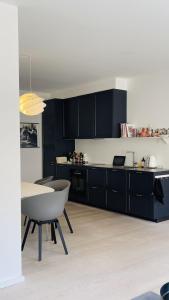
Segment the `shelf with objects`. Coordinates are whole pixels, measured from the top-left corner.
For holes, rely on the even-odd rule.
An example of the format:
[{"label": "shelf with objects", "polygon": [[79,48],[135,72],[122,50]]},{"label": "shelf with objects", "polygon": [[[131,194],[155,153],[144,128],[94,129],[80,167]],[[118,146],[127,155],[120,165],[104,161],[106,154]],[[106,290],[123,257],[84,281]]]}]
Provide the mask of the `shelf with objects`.
[{"label": "shelf with objects", "polygon": [[133,124],[124,123],[120,124],[121,128],[121,138],[137,139],[159,139],[163,141],[164,143],[169,144],[169,128],[165,129],[167,128],[154,129],[149,126],[145,127],[135,128],[137,127]]}]

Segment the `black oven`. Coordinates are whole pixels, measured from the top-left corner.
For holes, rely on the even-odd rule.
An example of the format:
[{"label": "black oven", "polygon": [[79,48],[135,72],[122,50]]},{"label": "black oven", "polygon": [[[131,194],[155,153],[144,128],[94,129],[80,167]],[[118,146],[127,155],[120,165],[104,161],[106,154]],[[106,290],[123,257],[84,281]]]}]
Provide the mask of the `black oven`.
[{"label": "black oven", "polygon": [[77,194],[80,195],[85,195],[86,193],[86,178],[87,176],[85,168],[84,170],[80,169],[76,168],[78,169],[72,169],[71,172],[71,190],[72,192]]}]

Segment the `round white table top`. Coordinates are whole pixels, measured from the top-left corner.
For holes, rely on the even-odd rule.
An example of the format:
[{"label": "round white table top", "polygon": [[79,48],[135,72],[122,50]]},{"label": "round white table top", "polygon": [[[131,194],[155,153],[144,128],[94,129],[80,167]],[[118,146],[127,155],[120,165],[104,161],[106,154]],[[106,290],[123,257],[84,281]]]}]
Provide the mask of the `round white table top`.
[{"label": "round white table top", "polygon": [[21,198],[24,198],[34,196],[41,194],[52,192],[54,192],[54,189],[49,187],[37,184],[26,182],[21,182]]}]

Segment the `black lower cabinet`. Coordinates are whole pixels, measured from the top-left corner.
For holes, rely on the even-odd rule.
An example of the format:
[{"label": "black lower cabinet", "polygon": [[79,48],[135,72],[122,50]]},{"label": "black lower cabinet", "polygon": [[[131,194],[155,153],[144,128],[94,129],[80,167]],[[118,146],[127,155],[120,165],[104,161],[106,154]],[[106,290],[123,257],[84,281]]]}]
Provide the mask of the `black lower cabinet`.
[{"label": "black lower cabinet", "polygon": [[[158,222],[169,219],[169,178],[165,179],[165,193],[163,202],[158,201],[155,197],[153,191],[153,186],[155,174],[148,172],[129,171],[124,170],[100,168],[93,167],[66,165],[62,164],[56,166],[56,173],[55,170],[55,163],[49,161],[49,163],[44,164],[45,174],[52,175],[54,172],[57,179],[66,179],[71,181],[71,186],[69,198],[71,201],[115,212],[127,214],[131,216]],[[50,148],[51,152],[51,158],[52,156],[52,148]]]},{"label": "black lower cabinet", "polygon": [[65,179],[69,180],[71,179],[70,174],[70,168],[67,166],[61,165],[57,165],[56,168],[56,178],[59,179]]},{"label": "black lower cabinet", "polygon": [[54,178],[56,177],[55,170],[55,163],[51,161],[52,162],[44,161],[43,166],[43,177],[53,176]]},{"label": "black lower cabinet", "polygon": [[117,212],[126,213],[127,211],[127,205],[126,200],[127,202],[126,195],[122,193],[112,189],[107,191],[107,208],[108,210]]},{"label": "black lower cabinet", "polygon": [[137,195],[130,195],[129,198],[129,214],[140,217],[145,218],[152,220],[154,219],[154,197],[152,196],[148,196],[140,194],[135,194]]},{"label": "black lower cabinet", "polygon": [[100,187],[96,187],[94,186],[89,188],[88,189],[88,203],[89,205],[94,206],[98,208],[106,209],[106,192],[105,188]]}]

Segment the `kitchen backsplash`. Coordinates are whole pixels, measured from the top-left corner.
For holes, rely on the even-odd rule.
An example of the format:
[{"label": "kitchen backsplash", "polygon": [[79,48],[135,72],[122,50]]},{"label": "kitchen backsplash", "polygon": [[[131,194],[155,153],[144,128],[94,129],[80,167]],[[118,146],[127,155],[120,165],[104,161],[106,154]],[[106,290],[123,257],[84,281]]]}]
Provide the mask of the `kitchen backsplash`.
[{"label": "kitchen backsplash", "polygon": [[135,157],[136,161],[140,161],[144,157],[148,155],[154,155],[156,158],[158,167],[169,168],[169,145],[165,144],[162,140],[158,139],[139,138],[137,139],[101,139],[85,140],[76,140],[75,146],[77,152],[87,153],[89,162],[100,163],[104,163],[111,164],[113,160],[113,155],[125,155],[127,151],[135,151]]}]

